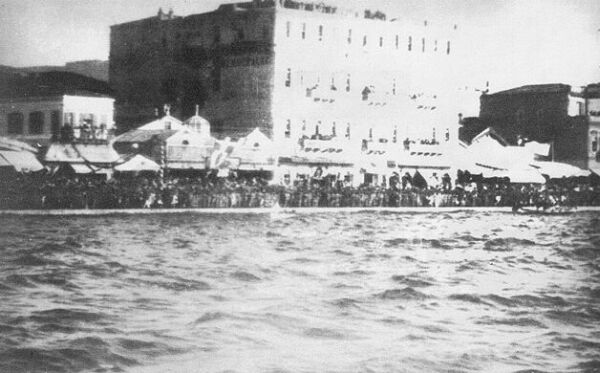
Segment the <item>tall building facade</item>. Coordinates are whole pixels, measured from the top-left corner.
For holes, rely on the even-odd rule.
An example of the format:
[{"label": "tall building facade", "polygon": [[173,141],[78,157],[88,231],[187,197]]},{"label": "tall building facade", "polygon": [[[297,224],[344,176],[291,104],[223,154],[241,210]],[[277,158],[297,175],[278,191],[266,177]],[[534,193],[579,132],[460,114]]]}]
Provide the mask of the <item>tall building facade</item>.
[{"label": "tall building facade", "polygon": [[257,127],[281,144],[297,144],[301,138],[337,138],[360,142],[401,142],[408,138],[413,141],[433,143],[455,140],[457,136],[457,113],[452,110],[453,93],[458,85],[455,51],[458,44],[457,25],[438,25],[422,20],[390,19],[380,12],[347,10],[325,5],[292,1],[258,1],[222,5],[213,12],[182,17],[160,11],[155,17],[112,26],[109,81],[116,94],[118,121],[130,126],[152,115],[154,108],[169,102],[184,115],[191,113],[197,101],[204,101],[203,115],[210,121],[214,132],[223,136],[239,137]]}]

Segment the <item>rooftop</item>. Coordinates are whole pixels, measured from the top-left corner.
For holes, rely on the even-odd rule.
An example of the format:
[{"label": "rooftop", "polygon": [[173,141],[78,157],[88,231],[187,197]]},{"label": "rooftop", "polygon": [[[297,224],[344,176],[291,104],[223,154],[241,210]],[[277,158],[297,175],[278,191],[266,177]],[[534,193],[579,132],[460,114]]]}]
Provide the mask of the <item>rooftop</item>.
[{"label": "rooftop", "polygon": [[564,84],[557,83],[553,84],[528,85],[497,92],[487,96],[504,95],[511,95],[530,94],[534,93],[538,94],[549,93],[567,93],[571,91],[571,86]]},{"label": "rooftop", "polygon": [[9,74],[3,77],[3,84],[0,84],[0,98],[10,99],[19,98],[41,97],[56,96],[68,94],[74,95],[108,97],[111,95],[111,90],[106,82],[98,80],[75,73],[60,71],[49,71],[51,72],[33,73],[24,75],[20,74]]}]

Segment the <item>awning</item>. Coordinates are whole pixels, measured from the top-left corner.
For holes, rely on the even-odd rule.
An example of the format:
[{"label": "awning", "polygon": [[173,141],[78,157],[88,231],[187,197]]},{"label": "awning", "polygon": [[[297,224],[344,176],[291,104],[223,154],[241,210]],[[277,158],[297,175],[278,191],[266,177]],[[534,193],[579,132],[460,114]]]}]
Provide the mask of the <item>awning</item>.
[{"label": "awning", "polygon": [[138,154],[131,158],[125,162],[115,167],[115,170],[121,172],[128,172],[149,171],[156,172],[160,170],[160,166],[155,162],[142,155]]},{"label": "awning", "polygon": [[530,164],[533,168],[537,169],[539,173],[546,175],[551,178],[574,177],[585,177],[590,175],[590,170],[584,170],[575,166],[569,164],[557,162],[538,161]]},{"label": "awning", "polygon": [[509,178],[511,183],[524,184],[544,184],[546,180],[538,171],[532,168],[527,169],[501,170],[497,170],[483,175],[483,177],[488,178],[496,177],[501,178]]},{"label": "awning", "polygon": [[37,159],[34,154],[27,151],[0,151],[0,157],[8,164],[15,168],[16,171],[21,172],[32,172],[39,171],[44,168],[41,163]]},{"label": "awning", "polygon": [[69,166],[73,169],[76,174],[90,174],[95,172],[96,171],[89,166],[85,164],[69,164]]}]

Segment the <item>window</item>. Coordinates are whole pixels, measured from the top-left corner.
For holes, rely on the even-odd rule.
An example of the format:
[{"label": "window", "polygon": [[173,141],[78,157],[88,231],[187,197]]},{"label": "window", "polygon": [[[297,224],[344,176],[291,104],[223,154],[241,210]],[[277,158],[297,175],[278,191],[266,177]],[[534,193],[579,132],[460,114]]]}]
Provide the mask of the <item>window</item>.
[{"label": "window", "polygon": [[58,111],[52,111],[51,114],[51,132],[52,136],[57,137],[59,136],[60,126],[60,112]]},{"label": "window", "polygon": [[65,112],[64,115],[64,125],[67,126],[67,125],[72,127],[73,125],[74,127],[74,117],[75,117],[74,113],[70,112]]},{"label": "window", "polygon": [[449,55],[451,50],[451,46],[450,41],[447,41],[446,54]]},{"label": "window", "polygon": [[448,128],[446,128],[445,136],[445,140],[447,143],[450,139],[450,132]]},{"label": "window", "polygon": [[392,90],[392,94],[395,95],[396,95],[396,80],[394,77],[393,81]]},{"label": "window", "polygon": [[578,115],[583,116],[585,116],[586,115],[585,110],[585,106],[583,102],[577,102],[578,110]]},{"label": "window", "polygon": [[397,127],[395,126],[393,131],[393,135],[392,142],[395,143],[397,142]]},{"label": "window", "polygon": [[8,134],[23,134],[23,130],[24,116],[22,113],[18,112],[8,113],[7,118],[8,126],[7,131],[8,129]]},{"label": "window", "polygon": [[187,140],[183,140],[182,143],[182,145],[186,146],[189,145],[189,141]]},{"label": "window", "polygon": [[336,76],[332,75],[331,80],[331,84],[330,88],[332,91],[336,91],[337,89],[337,88],[335,84],[335,77]]},{"label": "window", "polygon": [[352,40],[352,29],[350,29],[348,30],[347,43],[350,44],[351,44]]},{"label": "window", "polygon": [[319,25],[318,30],[318,40],[321,41],[322,41],[323,35],[323,26],[321,25]]},{"label": "window", "polygon": [[369,140],[372,140],[373,138],[373,130],[371,127],[369,130],[369,135],[368,133]]},{"label": "window", "polygon": [[383,47],[383,37],[380,37],[379,40],[379,47]]},{"label": "window", "polygon": [[437,52],[438,50],[438,42],[436,39],[434,42],[434,52]]},{"label": "window", "polygon": [[36,112],[31,112],[29,115],[29,133],[32,134],[39,134],[43,133],[44,121],[44,113],[40,111],[34,111]]},{"label": "window", "polygon": [[301,38],[304,39],[306,38],[306,23],[302,23],[302,27]]},{"label": "window", "polygon": [[291,24],[288,20],[286,23],[286,37],[290,37],[291,28]]},{"label": "window", "polygon": [[408,39],[408,51],[411,51],[412,49],[412,36],[409,36]]},{"label": "window", "polygon": [[366,46],[367,44],[367,37],[365,34],[363,37],[363,46]]},{"label": "window", "polygon": [[590,133],[591,147],[591,151],[593,152],[597,152],[598,150],[598,132],[596,131],[591,131]]},{"label": "window", "polygon": [[336,137],[336,122],[333,122],[332,125],[331,129],[331,133],[332,137]]},{"label": "window", "polygon": [[346,92],[350,92],[351,87],[350,82],[351,77],[350,74],[347,74],[346,79]]},{"label": "window", "polygon": [[286,123],[285,134],[285,138],[290,138],[291,136],[291,120],[289,119],[287,119]]},{"label": "window", "polygon": [[321,124],[321,120],[320,122],[319,120],[315,127],[315,135],[319,135],[319,129]]},{"label": "window", "polygon": [[302,131],[303,135],[305,133],[307,128],[306,121],[307,120],[302,120]]},{"label": "window", "polygon": [[291,85],[291,70],[292,69],[288,68],[286,74],[285,86],[288,87],[292,86]]},{"label": "window", "polygon": [[351,133],[350,127],[350,123],[347,123],[346,127],[346,131],[345,136],[347,139],[350,139]]},{"label": "window", "polygon": [[395,35],[395,48],[398,49],[399,49],[399,35]]},{"label": "window", "polygon": [[422,52],[424,53],[426,50],[426,43],[425,38],[422,38]]}]

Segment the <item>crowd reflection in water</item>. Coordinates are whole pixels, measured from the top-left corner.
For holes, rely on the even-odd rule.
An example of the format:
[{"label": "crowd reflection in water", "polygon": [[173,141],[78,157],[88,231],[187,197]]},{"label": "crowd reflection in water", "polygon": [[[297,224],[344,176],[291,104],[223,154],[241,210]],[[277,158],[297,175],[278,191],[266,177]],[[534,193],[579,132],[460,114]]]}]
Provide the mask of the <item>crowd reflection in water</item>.
[{"label": "crowd reflection in water", "polygon": [[427,181],[418,172],[411,176],[408,172],[401,176],[396,174],[378,185],[366,184],[355,187],[347,180],[337,177],[316,175],[292,181],[285,179],[282,185],[271,185],[265,177],[239,177],[233,173],[227,178],[217,178],[214,174],[192,177],[167,177],[163,179],[153,176],[119,177],[108,180],[90,177],[62,176],[43,174],[22,174],[0,180],[0,209],[113,209],[136,208],[211,208],[270,207],[277,205],[284,207],[397,207],[498,206],[534,206],[544,208],[551,206],[600,206],[600,186],[590,183],[590,178],[554,180],[542,185],[511,184],[506,180],[484,180],[459,171],[454,181],[447,173],[440,177],[435,174]]}]

